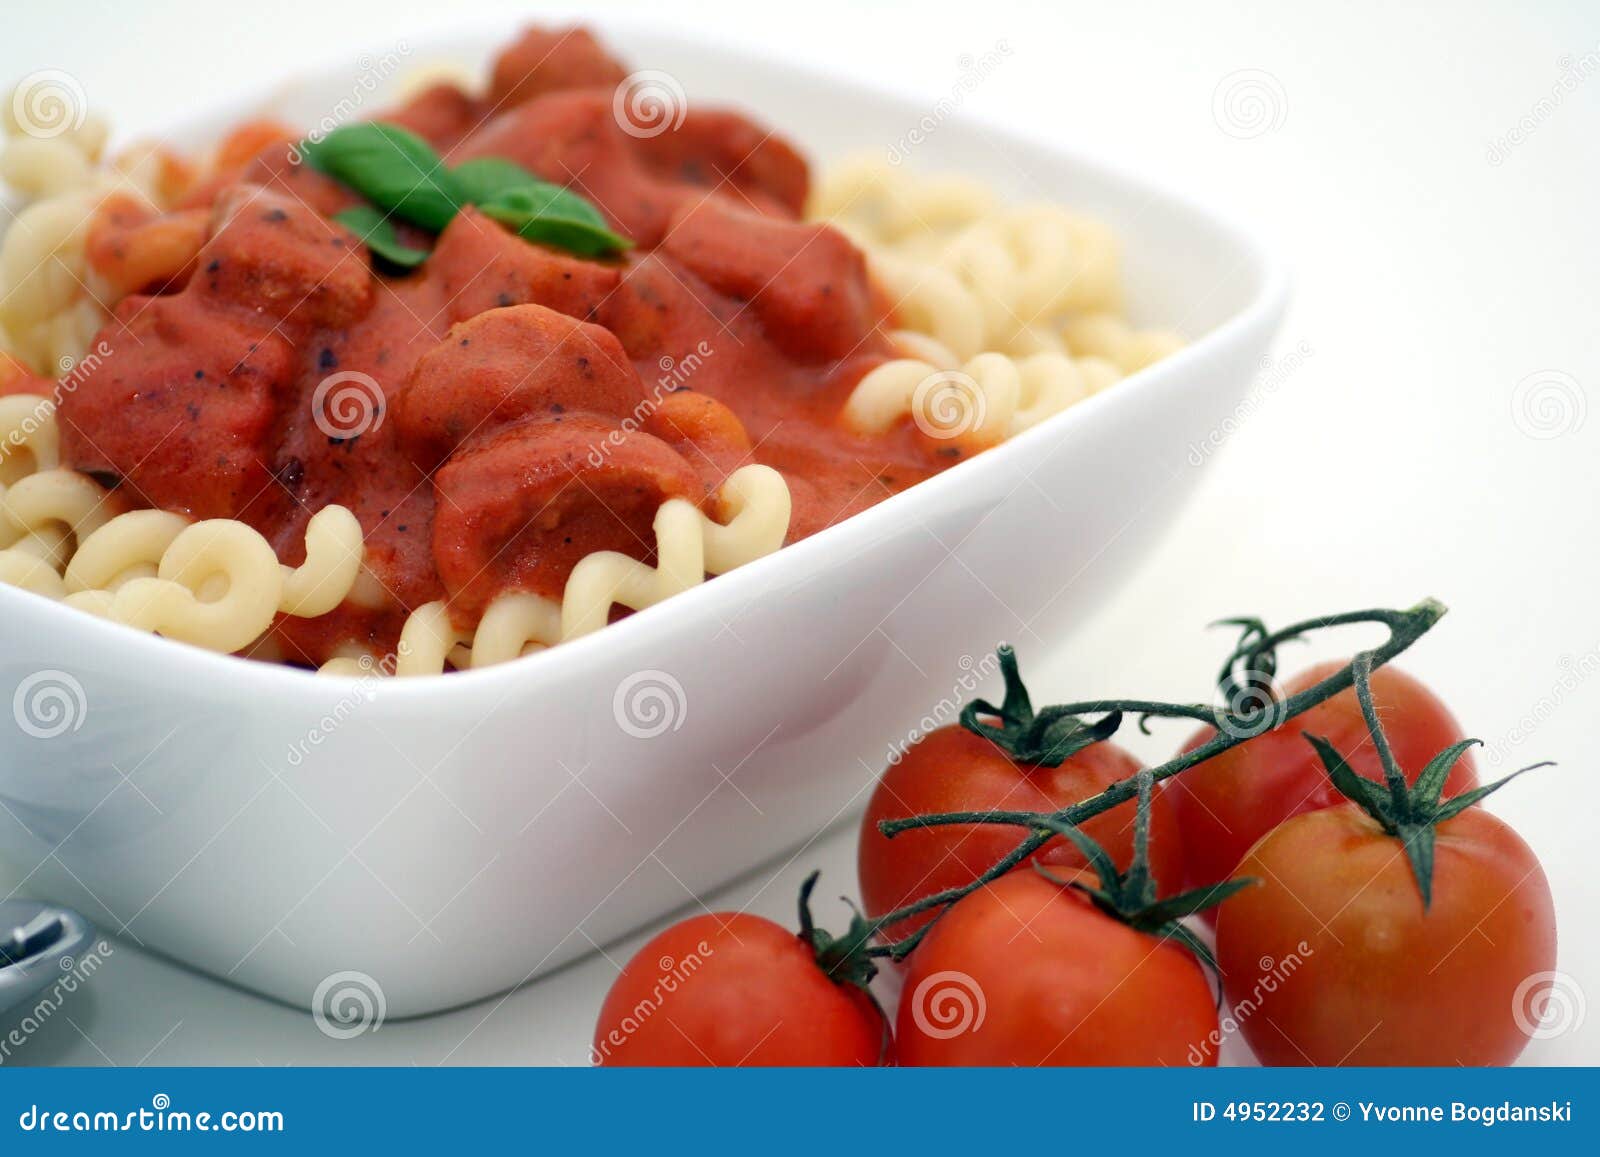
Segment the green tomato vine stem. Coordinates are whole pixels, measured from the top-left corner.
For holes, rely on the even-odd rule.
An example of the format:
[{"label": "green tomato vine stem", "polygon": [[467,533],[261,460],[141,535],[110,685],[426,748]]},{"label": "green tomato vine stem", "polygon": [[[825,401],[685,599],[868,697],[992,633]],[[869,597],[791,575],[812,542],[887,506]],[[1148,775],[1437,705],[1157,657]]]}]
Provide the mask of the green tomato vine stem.
[{"label": "green tomato vine stem", "polygon": [[[1378,647],[1362,652],[1336,673],[1285,700],[1218,708],[1195,704],[1173,704],[1142,700],[1101,699],[1048,707],[1037,713],[1042,722],[1080,715],[1125,712],[1138,715],[1195,719],[1217,729],[1208,742],[1149,770],[1150,779],[1157,782],[1173,777],[1297,716],[1353,686],[1356,662],[1367,663],[1375,670],[1409,648],[1438,622],[1448,608],[1431,597],[1406,610],[1376,609],[1344,613],[1295,623],[1275,632],[1248,631],[1231,656],[1220,682],[1225,691],[1250,687],[1252,680],[1239,681],[1230,675],[1236,667],[1245,672],[1273,671],[1275,647],[1319,630],[1348,625],[1375,624],[1387,628],[1390,637]],[[917,816],[880,822],[879,829],[888,839],[910,830],[956,825],[997,824],[1034,829],[1009,853],[970,883],[934,893],[873,920],[874,932],[938,908],[935,918],[903,939],[866,948],[868,955],[900,960],[910,953],[952,904],[1022,864],[1057,835],[1060,824],[1076,826],[1137,796],[1137,777],[1130,777],[1079,803],[1053,813],[1014,811],[960,812]]]}]

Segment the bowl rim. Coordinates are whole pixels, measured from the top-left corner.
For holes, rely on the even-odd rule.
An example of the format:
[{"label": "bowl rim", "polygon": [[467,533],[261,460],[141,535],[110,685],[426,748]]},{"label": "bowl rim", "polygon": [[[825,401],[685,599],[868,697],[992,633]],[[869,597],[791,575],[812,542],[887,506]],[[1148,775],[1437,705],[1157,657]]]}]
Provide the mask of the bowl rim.
[{"label": "bowl rim", "polygon": [[[318,707],[362,684],[369,701],[421,707],[421,696],[477,697],[499,688],[504,702],[518,680],[561,679],[603,663],[607,648],[646,655],[673,630],[672,612],[683,618],[712,605],[710,600],[752,601],[788,567],[798,577],[815,573],[829,558],[852,556],[906,522],[901,513],[914,503],[950,500],[970,481],[1004,472],[1010,459],[1109,408],[1135,406],[1154,393],[1163,377],[1177,374],[1280,315],[1288,302],[1291,280],[1288,266],[1252,227],[1202,197],[1161,184],[1126,167],[965,110],[955,122],[968,131],[984,132],[1001,148],[1053,157],[1107,186],[1210,228],[1238,257],[1238,271],[1252,274],[1257,288],[1243,307],[1177,352],[1024,431],[815,534],[680,593],[591,634],[510,662],[433,677],[380,678],[375,675],[322,675],[312,669],[212,652],[94,616],[0,583],[0,612],[15,621],[29,619],[63,638],[112,653],[125,646],[124,665],[142,667],[155,676],[226,681],[225,692],[240,699],[252,694],[302,698]],[[648,19],[585,18],[582,23],[622,41],[636,36],[711,56],[731,56],[782,76],[801,88],[824,86],[858,100],[896,106],[914,119],[920,111],[907,91],[805,60],[798,61],[743,45],[725,35],[693,35]],[[142,137],[190,138],[280,102],[293,86],[322,84],[334,71],[331,56],[307,61],[288,78]],[[448,32],[400,39],[438,56],[462,52],[479,53],[491,35],[505,39],[504,19],[493,34],[487,19],[452,25]]]}]

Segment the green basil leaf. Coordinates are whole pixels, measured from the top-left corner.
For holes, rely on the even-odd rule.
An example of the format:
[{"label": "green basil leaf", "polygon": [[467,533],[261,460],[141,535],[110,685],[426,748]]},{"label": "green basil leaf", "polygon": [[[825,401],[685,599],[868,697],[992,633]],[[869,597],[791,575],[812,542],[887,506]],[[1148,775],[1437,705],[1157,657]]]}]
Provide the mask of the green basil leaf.
[{"label": "green basil leaf", "polygon": [[479,205],[513,189],[536,187],[545,183],[533,173],[512,161],[501,157],[490,156],[472,159],[455,166],[452,170],[456,185],[468,203]]},{"label": "green basil leaf", "polygon": [[338,127],[321,140],[304,142],[303,152],[309,164],[362,195],[377,208],[372,214],[351,210],[339,218],[362,236],[374,253],[395,265],[412,268],[427,256],[426,252],[403,245],[384,219],[391,216],[436,233],[442,232],[463,205],[473,204],[526,239],[562,248],[584,257],[612,254],[633,244],[610,229],[600,211],[586,199],[561,186],[544,181],[509,159],[498,157],[475,158],[450,170],[427,141],[398,126],[375,121]]},{"label": "green basil leaf", "polygon": [[591,225],[598,229],[610,232],[605,218],[591,202],[565,187],[544,181],[536,181],[519,192],[513,192],[512,196],[519,201],[535,206],[540,215],[571,220]]},{"label": "green basil leaf", "polygon": [[602,226],[598,227],[588,223],[548,217],[541,217],[530,220],[517,229],[518,234],[525,239],[563,249],[583,257],[600,257],[620,252],[632,246],[632,242]]},{"label": "green basil leaf", "polygon": [[592,203],[567,188],[542,180],[515,162],[499,157],[483,157],[464,162],[453,170],[459,188],[468,201],[479,206],[489,216],[509,226],[525,238],[564,248],[584,256],[596,256],[628,247],[632,243],[611,231],[603,215]]},{"label": "green basil leaf", "polygon": [[565,187],[543,180],[516,163],[502,157],[483,157],[464,162],[453,169],[458,186],[468,201],[479,206],[489,202],[534,203],[542,207],[543,214],[580,221],[602,229],[609,229],[604,216],[590,201]]},{"label": "green basil leaf", "polygon": [[401,127],[380,122],[364,122],[338,127],[322,139],[303,143],[302,150],[309,164],[358,193],[388,213],[435,233],[442,231],[465,201],[453,175],[437,152],[425,140]]},{"label": "green basil leaf", "polygon": [[348,228],[358,236],[376,256],[392,265],[404,268],[413,268],[421,264],[429,255],[429,250],[410,247],[401,242],[393,226],[383,212],[372,206],[360,205],[336,213],[333,219]]},{"label": "green basil leaf", "polygon": [[507,190],[479,206],[485,214],[509,227],[526,239],[565,249],[581,256],[594,257],[616,252],[632,246],[631,241],[611,231],[598,211],[584,199],[559,186],[542,183],[536,186]]}]

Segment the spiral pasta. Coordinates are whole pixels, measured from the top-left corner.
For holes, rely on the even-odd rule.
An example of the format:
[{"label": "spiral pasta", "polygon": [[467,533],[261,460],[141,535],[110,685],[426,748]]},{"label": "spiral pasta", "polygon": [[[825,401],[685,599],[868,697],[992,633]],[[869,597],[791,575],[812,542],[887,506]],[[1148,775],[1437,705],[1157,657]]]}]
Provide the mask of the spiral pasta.
[{"label": "spiral pasta", "polygon": [[266,633],[279,613],[311,618],[329,612],[346,598],[355,582],[363,559],[362,531],[352,512],[332,505],[314,515],[306,528],[306,562],[294,568],[281,565],[269,543],[244,522],[222,519],[192,523],[177,514],[152,509],[118,513],[110,493],[86,475],[59,467],[58,433],[51,401],[31,394],[0,398],[0,447],[6,451],[0,493],[0,581],[117,621],[214,650],[230,652],[248,647]]},{"label": "spiral pasta", "polygon": [[4,101],[5,148],[0,153],[0,181],[16,192],[25,203],[0,238],[0,352],[10,352],[39,373],[58,373],[82,354],[105,321],[115,295],[90,271],[85,251],[90,224],[99,205],[117,193],[156,208],[162,203],[162,157],[152,145],[131,150],[106,164],[100,162],[108,131],[102,120],[86,114],[75,128],[50,136],[33,135],[15,117],[16,97]]},{"label": "spiral pasta", "polygon": [[853,157],[831,167],[816,181],[807,204],[807,214],[811,219],[832,220],[857,240],[889,246],[918,235],[958,229],[991,212],[998,205],[994,193],[979,182],[956,176],[926,176],[888,165],[872,157]]},{"label": "spiral pasta", "polygon": [[851,393],[842,416],[846,424],[861,434],[881,433],[908,414],[928,437],[965,440],[984,447],[1021,432],[1114,382],[1120,375],[1114,366],[1099,359],[1075,360],[1061,353],[1043,352],[1020,358],[985,351],[955,369],[912,358],[899,359],[883,364],[866,375]]},{"label": "spiral pasta", "polygon": [[928,338],[937,343],[938,354],[964,361],[984,349],[985,329],[981,308],[974,294],[951,272],[937,266],[918,263],[889,251],[870,247],[865,249],[871,274],[896,303],[896,314],[906,327],[892,332],[891,337],[906,351],[922,357],[934,349],[923,344]]},{"label": "spiral pasta", "polygon": [[[712,519],[687,500],[671,499],[659,507],[654,523],[658,563],[654,567],[617,552],[596,552],[583,557],[568,577],[560,602],[528,593],[507,593],[492,602],[472,632],[456,627],[443,601],[426,604],[410,614],[401,635],[396,671],[397,675],[438,674],[447,666],[480,668],[508,661],[528,652],[587,634],[604,627],[614,604],[640,610],[703,582],[707,574],[718,575],[778,550],[788,533],[792,502],[784,476],[766,465],[746,465],[730,475],[717,493],[718,519]],[[372,672],[372,657],[340,656],[321,666],[321,673],[353,676]]]},{"label": "spiral pasta", "polygon": [[359,522],[347,508],[335,505],[323,508],[308,523],[305,535],[305,562],[298,567],[281,566],[282,586],[278,609],[286,614],[310,618],[331,612],[349,595],[361,571],[363,559],[363,533]]},{"label": "spiral pasta", "polygon": [[12,483],[36,471],[51,469],[59,465],[59,438],[52,400],[35,395],[18,394],[0,397],[0,486]]},{"label": "spiral pasta", "polygon": [[69,602],[123,623],[214,650],[233,652],[249,647],[267,633],[278,613],[312,618],[330,611],[346,598],[363,557],[361,529],[353,514],[341,506],[328,506],[311,518],[306,530],[306,562],[296,569],[281,565],[268,542],[252,528],[237,520],[215,519],[191,524],[169,512],[140,510],[117,516],[84,539],[62,577]]},{"label": "spiral pasta", "polygon": [[1133,373],[1169,355],[1182,347],[1182,340],[1173,334],[1161,331],[1137,331],[1124,319],[1112,313],[1091,313],[1070,320],[1064,325],[1063,336],[1067,347],[1075,356],[1101,358],[1116,365],[1123,373]]},{"label": "spiral pasta", "polygon": [[[160,510],[137,510],[115,517],[84,539],[67,563],[62,576],[67,591],[72,595],[102,592],[113,595],[122,583],[134,578],[156,577],[161,559],[177,538],[191,524],[180,515]],[[84,600],[86,605],[98,605],[98,600]]]},{"label": "spiral pasta", "polygon": [[713,520],[689,502],[674,498],[661,506],[654,523],[659,564],[654,568],[617,552],[597,552],[584,557],[574,569],[563,592],[561,622],[563,639],[586,634],[605,626],[612,604],[620,603],[638,611],[703,581],[706,574],[719,574],[781,548],[791,516],[791,496],[781,475],[769,467],[752,464],[732,473],[718,493],[719,513],[728,520],[725,524]]},{"label": "spiral pasta", "polygon": [[89,477],[70,470],[54,469],[32,473],[8,487],[0,498],[0,545],[9,551],[23,550],[38,555],[58,570],[64,567],[74,547],[100,528],[115,511],[107,507],[108,493]]},{"label": "spiral pasta", "polygon": [[905,356],[868,372],[851,393],[840,416],[845,425],[863,434],[880,433],[907,415],[931,438],[961,438],[983,447],[1010,436],[1182,347],[1182,339],[1170,332],[1138,330],[1123,316],[1120,244],[1112,227],[1094,218],[1052,205],[1002,206],[982,187],[959,178],[921,176],[870,158],[843,163],[819,181],[807,209],[812,217],[834,223],[863,249],[873,278],[892,300],[900,327],[889,335]]},{"label": "spiral pasta", "polygon": [[[310,519],[305,534],[305,561],[298,567],[283,566],[264,537],[243,522],[219,518],[195,523],[168,511],[143,509],[117,513],[111,494],[86,475],[59,467],[59,437],[51,401],[34,395],[13,395],[0,400],[0,581],[117,622],[217,651],[234,652],[253,646],[269,631],[277,614],[320,617],[359,592],[364,577],[362,529],[350,510],[329,505]],[[653,567],[616,552],[597,552],[582,558],[569,577],[561,603],[518,592],[496,598],[472,632],[456,628],[444,602],[427,603],[407,617],[394,666],[397,675],[439,674],[448,666],[482,668],[604,627],[614,603],[639,610],[781,547],[789,527],[792,500],[782,474],[764,465],[747,465],[730,475],[718,493],[716,520],[681,498],[665,502],[656,514],[657,565]],[[324,663],[323,673],[364,676],[380,669],[372,658],[353,651]]]},{"label": "spiral pasta", "polygon": [[[231,652],[245,648],[268,630],[282,598],[283,578],[275,553],[262,537],[240,521],[206,520],[185,528],[162,555],[156,577],[132,578],[120,586],[113,599],[110,617],[119,622],[213,650]],[[202,588],[223,579],[219,593],[202,598]]]},{"label": "spiral pasta", "polygon": [[945,307],[934,315],[942,328],[930,330],[945,340],[955,299],[952,283],[964,292],[965,327],[979,331],[973,346],[1010,353],[1036,352],[1041,339],[1058,348],[1061,342],[1039,336],[1059,332],[1066,319],[1086,313],[1120,316],[1122,301],[1120,248],[1115,233],[1103,222],[1053,206],[1026,206],[997,210],[949,233],[926,232],[895,245],[868,241],[865,246],[870,266],[883,285],[902,302],[900,310],[914,328],[925,328],[918,320],[930,313],[927,295],[935,291]]}]

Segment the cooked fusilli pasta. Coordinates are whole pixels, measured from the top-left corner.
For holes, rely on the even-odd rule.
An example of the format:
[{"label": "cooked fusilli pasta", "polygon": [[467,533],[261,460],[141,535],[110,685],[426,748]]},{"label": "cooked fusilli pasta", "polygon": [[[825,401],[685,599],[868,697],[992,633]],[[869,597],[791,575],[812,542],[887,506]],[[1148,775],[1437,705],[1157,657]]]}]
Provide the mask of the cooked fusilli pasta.
[{"label": "cooked fusilli pasta", "polygon": [[891,166],[871,157],[856,157],[832,166],[816,181],[807,204],[807,215],[813,219],[832,220],[857,240],[890,246],[918,235],[958,230],[997,208],[995,193],[980,183],[960,176],[930,176]]},{"label": "cooked fusilli pasta", "polygon": [[1183,345],[1182,339],[1168,332],[1136,330],[1122,317],[1109,313],[1090,313],[1069,320],[1064,326],[1063,337],[1067,347],[1075,357],[1097,357],[1113,363],[1124,373],[1133,373],[1173,353]]},{"label": "cooked fusilli pasta", "polygon": [[108,492],[88,476],[58,466],[58,433],[51,401],[31,394],[0,398],[0,479],[0,580],[129,625],[219,651],[243,650],[267,633],[278,613],[311,618],[331,611],[349,595],[363,558],[362,530],[354,515],[338,505],[319,510],[306,527],[306,560],[300,567],[282,567],[268,541],[245,523],[223,519],[192,523],[176,514],[151,509],[121,513]]},{"label": "cooked fusilli pasta", "polygon": [[979,354],[956,369],[913,358],[898,359],[879,366],[864,377],[849,397],[843,415],[845,422],[860,433],[879,433],[909,414],[918,427],[930,437],[967,440],[982,447],[1017,434],[1114,382],[1120,375],[1115,366],[1095,357],[1075,360],[1061,353],[1043,352],[1016,359],[993,351]]},{"label": "cooked fusilli pasta", "polygon": [[[282,566],[265,538],[242,522],[220,518],[194,523],[172,512],[141,509],[118,514],[110,493],[86,475],[59,467],[59,438],[51,400],[31,394],[0,398],[0,581],[115,621],[213,650],[236,653],[260,641],[278,613],[307,617],[324,615],[357,592],[363,561],[362,531],[354,515],[341,506],[326,507],[310,519],[305,535],[306,559],[299,567]],[[428,603],[408,616],[393,669],[400,675],[440,673],[448,666],[482,668],[604,627],[615,603],[639,610],[781,547],[789,527],[791,499],[782,475],[767,466],[747,465],[731,474],[718,493],[716,520],[681,498],[667,501],[656,514],[657,565],[653,567],[616,552],[597,552],[582,558],[568,579],[561,603],[518,592],[495,599],[473,632],[456,628],[444,602]],[[361,676],[384,670],[377,660],[354,651],[323,664],[323,673]]]},{"label": "cooked fusilli pasta", "polygon": [[862,379],[846,402],[841,419],[862,433],[881,432],[908,414],[929,437],[964,438],[984,446],[1018,432],[1182,347],[1182,339],[1168,332],[1136,330],[1123,316],[1119,242],[1105,222],[1054,206],[1002,207],[986,190],[960,178],[922,176],[869,159],[848,162],[820,179],[809,206],[812,217],[830,220],[863,248],[874,277],[893,302],[901,327],[890,335],[907,357],[881,365]]},{"label": "cooked fusilli pasta", "polygon": [[25,203],[0,237],[0,351],[9,352],[42,374],[64,373],[87,347],[106,318],[114,296],[90,271],[85,254],[88,231],[97,208],[112,194],[124,194],[146,205],[159,206],[162,157],[152,146],[131,150],[104,165],[99,162],[108,132],[103,121],[90,115],[76,129],[48,137],[29,136],[12,115],[14,99],[4,101],[6,140],[0,155],[0,181],[15,191]]},{"label": "cooked fusilli pasta", "polygon": [[[614,604],[638,611],[703,582],[706,575],[718,575],[780,549],[787,534],[791,515],[791,496],[781,473],[762,465],[747,465],[731,473],[717,494],[718,516],[715,520],[684,499],[671,499],[658,509],[654,523],[657,563],[654,567],[618,552],[598,552],[585,556],[570,573],[560,602],[527,593],[503,594],[489,606],[473,632],[456,627],[444,602],[427,603],[409,616],[401,636],[396,674],[438,674],[447,666],[479,668],[511,660],[527,652],[593,632],[606,625]],[[372,656],[346,655],[331,660],[320,669],[328,674],[359,675],[373,671]]]}]

